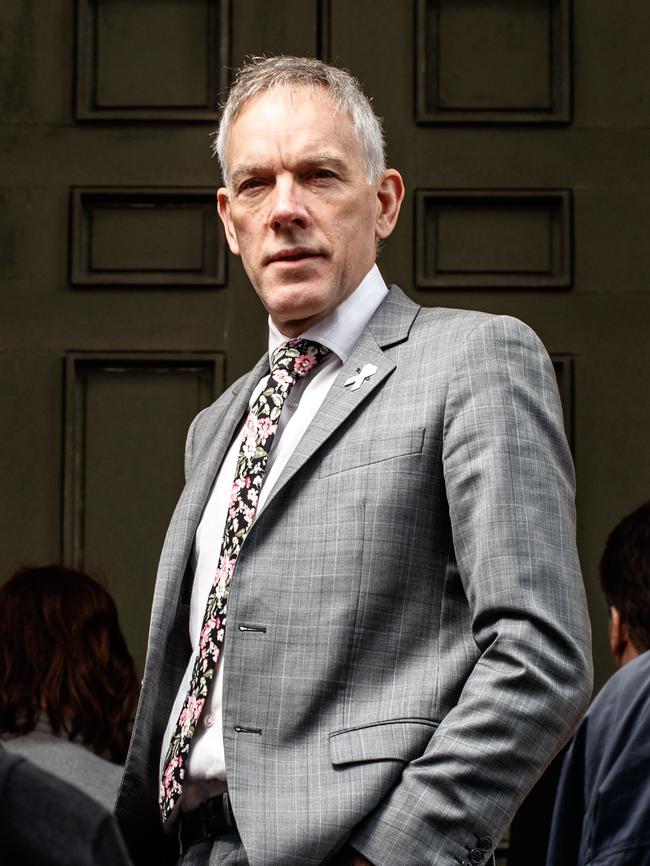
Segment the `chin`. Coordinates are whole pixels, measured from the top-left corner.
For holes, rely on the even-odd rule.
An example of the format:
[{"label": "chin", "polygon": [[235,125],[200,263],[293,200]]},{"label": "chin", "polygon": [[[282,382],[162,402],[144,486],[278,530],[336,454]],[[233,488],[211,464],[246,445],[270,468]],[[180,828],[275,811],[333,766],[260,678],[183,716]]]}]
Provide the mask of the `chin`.
[{"label": "chin", "polygon": [[304,286],[298,285],[289,287],[285,286],[280,289],[273,291],[265,304],[272,318],[276,323],[289,322],[298,322],[312,319],[317,320],[324,317],[335,305],[326,303],[329,299],[323,296],[323,292],[315,291],[306,291]]}]

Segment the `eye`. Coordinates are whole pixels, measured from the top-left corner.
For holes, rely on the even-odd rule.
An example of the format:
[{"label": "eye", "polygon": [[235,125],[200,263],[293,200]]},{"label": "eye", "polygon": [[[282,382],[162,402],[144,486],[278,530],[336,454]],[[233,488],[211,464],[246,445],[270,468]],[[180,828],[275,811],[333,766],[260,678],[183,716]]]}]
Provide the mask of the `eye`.
[{"label": "eye", "polygon": [[239,185],[238,190],[239,193],[252,192],[264,186],[265,184],[264,180],[260,178],[249,178],[244,181]]},{"label": "eye", "polygon": [[319,180],[324,180],[336,177],[335,176],[334,173],[330,170],[322,168],[324,169],[316,169],[311,172],[309,176],[310,179]]}]

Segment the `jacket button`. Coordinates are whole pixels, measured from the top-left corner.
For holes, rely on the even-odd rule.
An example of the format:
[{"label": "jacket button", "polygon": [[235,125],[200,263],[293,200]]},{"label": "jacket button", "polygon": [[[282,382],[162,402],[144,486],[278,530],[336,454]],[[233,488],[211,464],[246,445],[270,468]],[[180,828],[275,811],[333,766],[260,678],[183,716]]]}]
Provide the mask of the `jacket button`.
[{"label": "jacket button", "polygon": [[461,862],[460,866],[474,866],[474,865],[471,861],[467,860]]},{"label": "jacket button", "polygon": [[473,864],[479,864],[483,861],[484,857],[484,852],[478,848],[473,848],[470,853],[470,857]]},{"label": "jacket button", "polygon": [[487,852],[491,850],[493,846],[493,842],[491,837],[487,836],[482,836],[478,841],[477,845],[482,851]]}]

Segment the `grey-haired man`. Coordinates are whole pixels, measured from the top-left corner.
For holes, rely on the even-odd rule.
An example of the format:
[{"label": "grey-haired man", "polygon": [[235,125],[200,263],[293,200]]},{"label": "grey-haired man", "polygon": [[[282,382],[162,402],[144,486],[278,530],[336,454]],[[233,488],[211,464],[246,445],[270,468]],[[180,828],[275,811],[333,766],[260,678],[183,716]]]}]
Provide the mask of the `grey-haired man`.
[{"label": "grey-haired man", "polygon": [[[486,863],[516,807],[580,718],[591,689],[589,629],[574,537],[573,468],[564,435],[552,365],[535,334],[515,319],[447,309],[421,309],[395,286],[387,287],[375,264],[377,242],[392,234],[405,190],[400,174],[386,167],[380,124],[352,76],[319,61],[295,57],[255,60],[238,74],[226,104],[216,144],[224,179],[217,203],[231,251],[240,258],[269,316],[269,354],[194,421],[187,438],[185,489],[175,511],[160,562],[143,690],[117,813],[138,863],[164,863],[164,840],[173,863],[180,837],[183,862],[263,866],[474,864]],[[308,351],[319,354],[319,363],[280,394],[288,369],[277,370],[278,356]],[[277,408],[260,417],[260,400]]]}]

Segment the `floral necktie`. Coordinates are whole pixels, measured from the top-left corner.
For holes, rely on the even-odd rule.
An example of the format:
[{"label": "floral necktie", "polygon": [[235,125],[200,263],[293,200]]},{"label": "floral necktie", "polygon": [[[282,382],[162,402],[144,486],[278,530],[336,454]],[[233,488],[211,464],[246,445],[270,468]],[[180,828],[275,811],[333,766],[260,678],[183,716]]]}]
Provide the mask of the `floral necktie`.
[{"label": "floral necktie", "polygon": [[187,758],[192,738],[207,697],[209,688],[224,641],[227,613],[227,602],[231,580],[240,551],[254,518],[259,496],[264,480],[268,458],[284,403],[294,383],[313,369],[329,350],[314,341],[294,339],[280,346],[273,354],[271,372],[265,387],[250,410],[244,426],[216,573],[207,601],[197,654],[188,691],[166,754],[159,795],[159,801],[163,823],[167,820],[181,794]]}]

